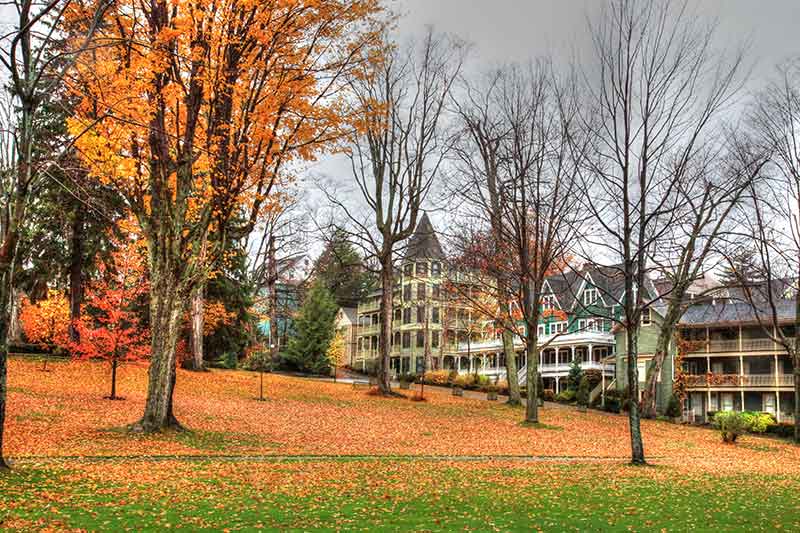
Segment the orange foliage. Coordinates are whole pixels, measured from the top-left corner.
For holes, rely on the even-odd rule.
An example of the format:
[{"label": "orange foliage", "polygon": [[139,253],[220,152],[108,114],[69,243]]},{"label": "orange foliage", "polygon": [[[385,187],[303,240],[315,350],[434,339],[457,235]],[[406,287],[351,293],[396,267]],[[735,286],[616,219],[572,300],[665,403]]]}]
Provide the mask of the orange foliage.
[{"label": "orange foliage", "polygon": [[232,324],[236,317],[236,313],[232,312],[226,310],[224,303],[217,301],[206,301],[204,305],[203,320],[203,336],[211,336],[219,327]]},{"label": "orange foliage", "polygon": [[47,298],[34,304],[26,298],[23,299],[20,314],[20,320],[23,332],[28,342],[44,344],[62,348],[66,347],[69,341],[69,323],[70,319],[69,302],[61,291],[50,289]]}]

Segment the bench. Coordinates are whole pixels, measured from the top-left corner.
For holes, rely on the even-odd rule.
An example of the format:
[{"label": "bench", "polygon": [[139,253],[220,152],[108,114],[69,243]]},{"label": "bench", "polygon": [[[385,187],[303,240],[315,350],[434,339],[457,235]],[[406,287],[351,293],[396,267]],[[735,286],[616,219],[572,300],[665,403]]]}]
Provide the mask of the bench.
[{"label": "bench", "polygon": [[354,389],[366,388],[370,388],[372,384],[368,381],[362,380],[354,380],[352,383]]}]

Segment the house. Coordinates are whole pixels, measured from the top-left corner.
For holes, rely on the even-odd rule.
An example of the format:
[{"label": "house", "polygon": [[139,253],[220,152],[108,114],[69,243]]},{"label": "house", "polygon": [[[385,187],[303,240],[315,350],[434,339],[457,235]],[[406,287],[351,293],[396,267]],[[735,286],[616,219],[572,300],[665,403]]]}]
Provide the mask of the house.
[{"label": "house", "polygon": [[341,334],[345,344],[344,353],[344,358],[345,364],[351,367],[355,365],[356,358],[357,334],[358,330],[357,326],[358,322],[357,309],[350,307],[343,307],[338,310],[335,320],[335,328],[338,333]]},{"label": "house", "polygon": [[[393,373],[418,373],[427,370],[442,368],[453,368],[458,364],[453,354],[459,342],[467,342],[471,323],[469,307],[449,290],[457,282],[463,287],[467,282],[447,272],[444,261],[445,257],[441,244],[428,216],[424,212],[409,240],[395,275],[393,294],[392,325],[390,367]],[[367,295],[359,304],[357,310],[357,341],[354,367],[363,370],[368,370],[377,360],[381,321],[380,304],[382,290],[378,289]]]},{"label": "house", "polygon": [[[683,315],[679,324],[680,345],[674,355],[682,370],[678,378],[685,385],[687,400],[684,408],[697,421],[708,421],[711,413],[722,410],[749,411],[761,411],[774,414],[778,421],[791,422],[794,403],[793,363],[786,351],[767,334],[765,327],[770,328],[764,321],[767,309],[758,309],[745,302],[729,300],[721,302],[691,306]],[[794,338],[795,300],[781,299],[775,302],[776,315],[783,333],[788,338]]]}]

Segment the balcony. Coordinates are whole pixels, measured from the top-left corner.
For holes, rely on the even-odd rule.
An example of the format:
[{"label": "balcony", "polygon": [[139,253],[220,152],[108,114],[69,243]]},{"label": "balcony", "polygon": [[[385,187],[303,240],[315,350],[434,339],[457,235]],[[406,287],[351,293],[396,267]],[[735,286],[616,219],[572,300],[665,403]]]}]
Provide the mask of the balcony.
[{"label": "balcony", "polygon": [[686,380],[686,384],[688,388],[694,388],[747,387],[789,387],[793,385],[793,376],[790,374],[780,374],[776,376],[775,374],[731,374],[710,373],[695,375],[689,374],[685,376]]},{"label": "balcony", "polygon": [[[553,364],[551,363],[541,364],[538,367],[543,376],[547,376],[559,374],[568,374],[572,365],[566,363],[561,363]],[[608,374],[614,372],[614,365],[605,365],[599,362],[592,361],[588,362],[583,361],[580,364],[582,370],[586,370],[593,369],[600,370]]]},{"label": "balcony", "polygon": [[712,340],[708,341],[697,341],[689,352],[694,354],[707,352],[713,353],[736,352],[742,351],[744,352],[773,351],[776,349],[776,345],[770,338],[755,338],[753,339]]}]

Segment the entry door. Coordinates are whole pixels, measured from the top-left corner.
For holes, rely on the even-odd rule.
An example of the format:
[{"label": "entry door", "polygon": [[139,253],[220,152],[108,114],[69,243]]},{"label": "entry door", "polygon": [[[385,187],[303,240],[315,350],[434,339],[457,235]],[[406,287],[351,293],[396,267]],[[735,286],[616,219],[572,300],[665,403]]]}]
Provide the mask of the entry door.
[{"label": "entry door", "polygon": [[776,413],[776,398],[774,393],[762,393],[762,411],[775,415]]},{"label": "entry door", "polygon": [[733,411],[734,407],[733,393],[722,393],[721,396],[722,403],[721,408],[722,411]]},{"label": "entry door", "polygon": [[702,417],[704,414],[703,406],[704,400],[704,393],[691,393],[691,406],[695,417]]}]

